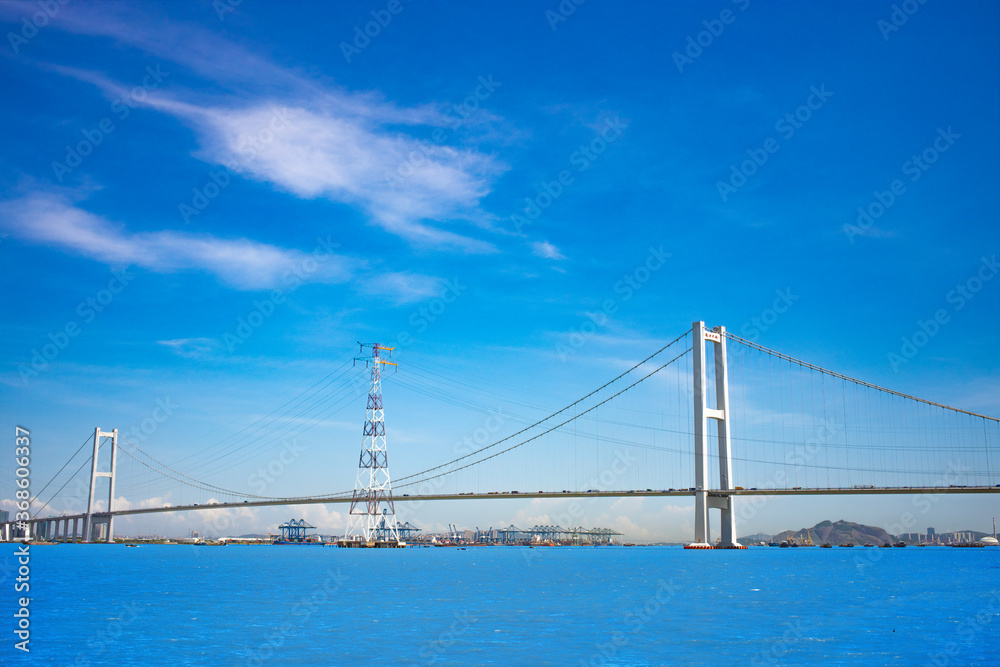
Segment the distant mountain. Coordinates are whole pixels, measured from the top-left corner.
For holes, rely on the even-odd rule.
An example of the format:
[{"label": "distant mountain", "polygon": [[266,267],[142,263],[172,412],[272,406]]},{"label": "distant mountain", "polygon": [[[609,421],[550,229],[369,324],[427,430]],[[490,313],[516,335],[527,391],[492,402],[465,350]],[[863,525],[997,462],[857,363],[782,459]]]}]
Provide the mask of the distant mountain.
[{"label": "distant mountain", "polygon": [[827,520],[819,523],[810,529],[803,529],[796,531],[784,531],[774,536],[775,541],[786,541],[790,536],[798,542],[805,541],[809,535],[816,545],[827,543],[838,545],[845,543],[850,543],[861,545],[868,543],[877,545],[894,543],[894,538],[883,529],[878,527],[869,526],[841,520],[834,522]]}]

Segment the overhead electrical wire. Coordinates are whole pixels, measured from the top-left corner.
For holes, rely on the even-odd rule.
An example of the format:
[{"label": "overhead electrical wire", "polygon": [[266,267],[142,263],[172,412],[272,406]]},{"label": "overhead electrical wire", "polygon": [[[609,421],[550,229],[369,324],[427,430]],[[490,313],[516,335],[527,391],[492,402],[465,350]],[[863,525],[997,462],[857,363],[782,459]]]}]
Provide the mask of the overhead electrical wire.
[{"label": "overhead electrical wire", "polygon": [[[195,465],[205,465],[205,460],[197,460],[199,456],[203,457],[219,453],[210,451],[214,448],[225,443],[270,417],[274,417],[260,428],[267,427],[299,406],[303,402],[311,399],[321,390],[331,385],[345,375],[350,369],[343,370],[338,376],[319,389],[313,390],[346,366],[348,362],[345,362],[308,388],[272,411],[225,438],[197,452],[191,454],[178,460],[175,465],[194,459],[190,464]],[[249,434],[229,443],[226,447],[233,447],[251,435]],[[278,415],[277,413],[296,401],[300,401],[296,405]],[[309,392],[313,392],[311,396],[305,397]],[[228,453],[223,450],[223,454]]]},{"label": "overhead electrical wire", "polygon": [[[348,357],[341,365],[335,368],[318,381],[306,389],[296,394],[287,402],[289,402],[309,391],[345,365],[351,362],[351,352],[345,352],[331,361],[334,363],[339,360]],[[214,429],[199,437],[194,438],[191,442],[199,442],[204,439],[209,439],[210,436],[220,431],[229,426],[235,425],[236,421],[224,426],[220,424]],[[229,433],[228,435],[212,445],[207,446],[210,448],[222,443],[238,434],[246,428],[252,427],[255,422],[238,431]],[[314,376],[326,373],[326,369],[320,369],[313,373],[303,381],[303,384],[310,382]],[[286,403],[276,408],[270,413],[257,420],[263,419],[286,405]],[[261,405],[262,409],[267,402]]]}]

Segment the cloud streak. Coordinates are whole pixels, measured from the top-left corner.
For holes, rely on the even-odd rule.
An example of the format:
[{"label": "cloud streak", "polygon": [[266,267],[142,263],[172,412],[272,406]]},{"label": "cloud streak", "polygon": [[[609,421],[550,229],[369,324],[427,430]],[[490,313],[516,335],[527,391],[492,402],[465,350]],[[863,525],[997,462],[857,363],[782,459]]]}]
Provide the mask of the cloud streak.
[{"label": "cloud streak", "polygon": [[[385,101],[373,93],[346,91],[300,76],[199,27],[164,22],[155,29],[128,4],[106,16],[76,5],[53,26],[79,34],[111,38],[186,67],[202,77],[224,84],[233,94],[174,90],[169,96],[164,90],[148,96],[140,103],[178,118],[197,131],[200,147],[195,156],[208,162],[226,166],[246,178],[266,183],[302,199],[322,199],[362,209],[372,223],[415,244],[458,248],[468,253],[495,252],[494,245],[454,229],[470,222],[479,227],[489,216],[479,209],[479,203],[491,190],[492,182],[509,168],[495,157],[474,148],[433,144],[413,134],[426,135],[453,122],[441,106],[432,104],[403,107]],[[127,88],[98,73],[71,67],[48,66],[55,71],[98,86],[107,94],[121,95]]]},{"label": "cloud streak", "polygon": [[[284,275],[306,258],[306,253],[244,239],[224,239],[170,230],[132,233],[105,218],[80,208],[62,194],[34,193],[19,199],[0,203],[0,222],[10,234],[24,240],[68,250],[82,256],[105,263],[140,267],[159,273],[170,273],[187,270],[208,271],[230,286],[240,289],[260,289],[280,286]],[[346,257],[328,254],[319,270],[310,278],[317,282],[344,282],[350,278],[357,263]]]},{"label": "cloud streak", "polygon": [[556,246],[546,241],[541,241],[532,243],[532,251],[536,256],[547,259],[560,260],[566,259]]},{"label": "cloud streak", "polygon": [[[478,252],[490,251],[490,245],[435,226],[430,222],[474,218],[478,201],[489,192],[489,178],[503,170],[492,158],[471,150],[426,146],[403,133],[391,132],[363,117],[337,115],[329,108],[281,107],[276,102],[262,101],[251,107],[227,109],[221,106],[195,108],[187,105],[181,113],[198,124],[204,147],[198,156],[215,163],[228,166],[248,178],[272,184],[303,199],[321,198],[362,208],[375,223],[395,234],[416,242],[455,246]],[[420,161],[406,179],[393,178],[400,164],[412,164],[415,158]]]},{"label": "cloud streak", "polygon": [[[321,252],[307,253],[241,238],[229,239],[178,231],[129,232],[125,227],[84,209],[63,193],[34,192],[19,199],[0,201],[0,228],[21,240],[62,249],[101,263],[139,267],[158,273],[172,273],[186,271],[208,272],[229,286],[243,290],[284,288],[304,282],[335,284],[349,283],[367,295],[382,297],[397,304],[411,303],[440,293],[441,281],[434,277],[408,272],[390,272],[371,266],[365,261],[332,252],[330,248],[317,247]],[[176,345],[178,351],[193,351],[189,340]],[[296,268],[316,263],[316,268],[305,273]]]}]

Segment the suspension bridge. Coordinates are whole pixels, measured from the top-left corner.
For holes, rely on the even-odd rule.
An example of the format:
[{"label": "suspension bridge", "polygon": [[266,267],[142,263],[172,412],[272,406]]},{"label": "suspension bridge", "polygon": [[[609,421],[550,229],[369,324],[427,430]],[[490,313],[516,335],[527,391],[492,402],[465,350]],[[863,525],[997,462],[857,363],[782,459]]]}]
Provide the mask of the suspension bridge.
[{"label": "suspension bridge", "polygon": [[[395,526],[394,503],[419,501],[671,496],[694,497],[694,548],[710,547],[710,509],[720,510],[719,546],[739,549],[736,522],[740,497],[799,495],[1000,493],[1000,420],[872,384],[804,361],[699,322],[644,358],[624,363],[616,376],[569,404],[542,412],[528,400],[549,398],[535,388],[518,387],[520,414],[505,418],[517,425],[509,435],[490,439],[486,429],[478,429],[461,454],[390,480],[379,376],[383,346],[373,346],[371,382],[366,386],[350,359],[275,410],[199,452],[168,464],[150,454],[118,430],[95,429],[42,490],[20,505],[22,515],[0,526],[0,540],[24,536],[54,540],[113,541],[115,516],[310,504],[351,504],[351,518],[361,520],[363,535]],[[290,430],[304,431],[343,410],[357,409],[367,390],[368,400],[363,444],[355,488],[293,496],[267,496],[262,482],[252,491],[230,489],[205,481],[226,470],[280,453]],[[396,387],[491,418],[504,387],[492,377],[475,381],[438,368],[412,367],[393,376]],[[347,470],[332,476],[350,478]]]}]

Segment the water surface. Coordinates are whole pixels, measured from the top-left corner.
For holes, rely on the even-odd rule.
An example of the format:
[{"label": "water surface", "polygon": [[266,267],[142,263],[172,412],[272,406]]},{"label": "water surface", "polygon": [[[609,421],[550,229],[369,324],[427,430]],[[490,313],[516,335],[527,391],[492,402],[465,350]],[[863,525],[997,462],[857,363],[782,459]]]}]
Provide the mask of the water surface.
[{"label": "water surface", "polygon": [[[62,545],[31,548],[31,656],[13,650],[13,570],[0,571],[3,626],[0,642],[4,664],[117,665],[347,665],[378,662],[387,664],[664,665],[674,664],[981,665],[1000,665],[1000,549],[907,548],[903,549],[775,549],[694,552],[670,547],[491,547],[364,550],[319,547]],[[1,565],[13,563],[14,546],[4,544]]]}]

